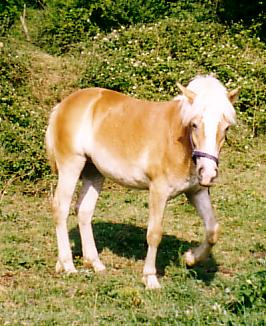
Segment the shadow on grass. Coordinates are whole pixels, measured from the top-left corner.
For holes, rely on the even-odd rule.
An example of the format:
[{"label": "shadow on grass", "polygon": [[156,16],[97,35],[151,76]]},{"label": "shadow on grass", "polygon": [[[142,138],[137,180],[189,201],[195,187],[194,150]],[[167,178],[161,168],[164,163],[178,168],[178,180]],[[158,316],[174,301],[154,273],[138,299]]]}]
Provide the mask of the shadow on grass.
[{"label": "shadow on grass", "polygon": [[[144,261],[147,252],[146,233],[147,229],[130,224],[102,222],[93,223],[93,230],[96,244],[99,254],[105,248],[107,248],[115,254],[121,257],[125,257],[129,259],[140,260]],[[199,244],[197,243],[190,243],[182,240],[178,240],[175,236],[169,235],[163,235],[163,237],[158,252],[156,266],[159,274],[164,275],[166,267],[173,263],[179,267],[181,263],[179,258],[189,249]],[[211,254],[209,258],[206,262],[190,269],[190,273],[191,277],[204,281],[207,285],[211,283],[218,269],[217,264],[213,256]],[[70,238],[74,244],[73,251],[74,256],[82,256],[80,237],[78,226],[70,231]]]}]

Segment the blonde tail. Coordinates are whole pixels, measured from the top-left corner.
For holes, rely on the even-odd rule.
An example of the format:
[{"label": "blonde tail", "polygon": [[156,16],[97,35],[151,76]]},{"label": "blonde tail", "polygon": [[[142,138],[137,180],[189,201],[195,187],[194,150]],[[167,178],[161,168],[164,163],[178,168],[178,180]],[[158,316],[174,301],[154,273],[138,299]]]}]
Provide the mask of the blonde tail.
[{"label": "blonde tail", "polygon": [[46,150],[48,159],[53,173],[57,173],[57,167],[55,157],[55,153],[54,134],[54,123],[57,109],[58,105],[52,110],[50,117],[48,126],[46,131],[45,138]]}]

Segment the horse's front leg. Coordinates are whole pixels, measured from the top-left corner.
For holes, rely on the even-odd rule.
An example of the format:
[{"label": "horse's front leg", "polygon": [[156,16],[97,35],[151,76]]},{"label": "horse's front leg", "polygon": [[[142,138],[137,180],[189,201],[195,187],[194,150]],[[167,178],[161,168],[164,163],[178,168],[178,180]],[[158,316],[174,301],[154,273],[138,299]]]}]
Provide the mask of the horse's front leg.
[{"label": "horse's front leg", "polygon": [[157,251],[159,245],[161,241],[163,230],[162,224],[164,209],[166,204],[167,198],[164,192],[158,187],[152,184],[150,188],[149,199],[149,219],[148,224],[147,237],[148,249],[143,271],[143,281],[147,289],[161,288],[156,275],[156,267],[155,267]]},{"label": "horse's front leg", "polygon": [[201,261],[206,259],[210,253],[213,246],[218,240],[218,234],[219,226],[214,215],[213,209],[211,203],[209,192],[207,188],[194,193],[187,194],[187,196],[190,201],[195,207],[202,218],[204,222],[206,234],[206,238],[200,246],[193,249],[185,253],[185,261],[187,265],[192,266]]}]

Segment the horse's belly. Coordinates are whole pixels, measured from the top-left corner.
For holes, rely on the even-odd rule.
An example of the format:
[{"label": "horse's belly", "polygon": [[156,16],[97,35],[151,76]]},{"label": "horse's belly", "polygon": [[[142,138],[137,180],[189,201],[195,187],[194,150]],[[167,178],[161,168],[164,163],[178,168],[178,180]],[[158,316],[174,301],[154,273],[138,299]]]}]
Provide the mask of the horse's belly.
[{"label": "horse's belly", "polygon": [[145,173],[145,167],[141,163],[139,159],[134,162],[128,161],[123,158],[116,158],[104,151],[98,152],[90,157],[101,174],[112,179],[113,180],[118,183],[125,186],[134,188],[145,189],[149,187],[149,179]]}]

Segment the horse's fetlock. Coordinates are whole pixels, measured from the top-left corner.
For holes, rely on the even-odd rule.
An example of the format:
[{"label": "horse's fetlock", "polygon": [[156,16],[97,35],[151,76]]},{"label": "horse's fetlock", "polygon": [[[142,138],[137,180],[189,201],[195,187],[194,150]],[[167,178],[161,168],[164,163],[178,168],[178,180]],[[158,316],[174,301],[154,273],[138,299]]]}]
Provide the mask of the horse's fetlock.
[{"label": "horse's fetlock", "polygon": [[214,230],[209,231],[207,234],[207,240],[210,245],[215,245],[217,243],[219,234],[219,224],[217,223],[213,229]]},{"label": "horse's fetlock", "polygon": [[196,263],[195,255],[193,254],[192,250],[190,250],[186,252],[184,256],[184,259],[187,266],[194,266]]},{"label": "horse's fetlock", "polygon": [[144,275],[142,279],[142,281],[144,284],[147,290],[158,289],[162,288],[161,287],[161,286],[156,275]]}]

